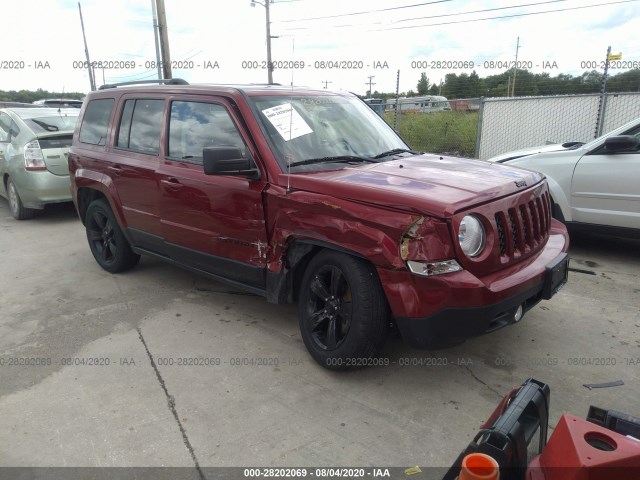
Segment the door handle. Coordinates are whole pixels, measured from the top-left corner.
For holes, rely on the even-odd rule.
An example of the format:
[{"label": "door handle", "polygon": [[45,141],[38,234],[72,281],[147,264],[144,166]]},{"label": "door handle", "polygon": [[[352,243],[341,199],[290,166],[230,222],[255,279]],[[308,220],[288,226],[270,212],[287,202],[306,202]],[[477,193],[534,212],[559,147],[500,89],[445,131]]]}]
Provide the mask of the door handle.
[{"label": "door handle", "polygon": [[184,185],[180,183],[178,179],[172,177],[168,179],[162,179],[161,182],[168,189],[174,191],[181,189]]},{"label": "door handle", "polygon": [[116,175],[121,175],[123,171],[121,167],[119,166],[108,166],[107,169],[108,170]]}]

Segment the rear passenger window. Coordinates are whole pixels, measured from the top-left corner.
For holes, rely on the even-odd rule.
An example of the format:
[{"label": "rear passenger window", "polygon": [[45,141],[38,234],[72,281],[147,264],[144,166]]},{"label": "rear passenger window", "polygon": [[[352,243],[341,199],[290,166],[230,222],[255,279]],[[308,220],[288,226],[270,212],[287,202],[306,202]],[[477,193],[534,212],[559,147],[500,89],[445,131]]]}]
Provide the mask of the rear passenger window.
[{"label": "rear passenger window", "polygon": [[159,151],[161,129],[164,104],[164,100],[138,99],[130,99],[125,102],[117,137],[116,146],[122,148],[142,153],[157,155]]},{"label": "rear passenger window", "polygon": [[10,132],[11,118],[7,115],[3,113],[0,113],[0,142],[9,142],[11,137]]},{"label": "rear passenger window", "polygon": [[239,148],[244,156],[246,156],[246,148],[241,136],[224,106],[217,104],[183,101],[174,101],[171,105],[171,112],[169,128],[169,146],[168,157],[192,163],[203,164],[202,151],[204,147],[213,146],[234,146]]},{"label": "rear passenger window", "polygon": [[106,140],[109,121],[114,104],[114,99],[98,99],[90,102],[87,107],[82,122],[79,138],[80,142],[90,144],[102,146],[106,145]]}]

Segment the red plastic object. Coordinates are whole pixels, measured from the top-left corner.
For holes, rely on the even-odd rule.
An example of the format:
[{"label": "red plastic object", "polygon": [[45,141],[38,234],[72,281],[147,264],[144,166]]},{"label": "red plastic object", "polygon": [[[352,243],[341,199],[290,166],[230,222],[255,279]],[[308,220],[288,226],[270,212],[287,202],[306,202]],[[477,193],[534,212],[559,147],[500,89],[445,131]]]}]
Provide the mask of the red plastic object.
[{"label": "red plastic object", "polygon": [[640,442],[569,414],[564,414],[561,418],[542,453],[529,463],[526,476],[526,480],[640,480]]},{"label": "red plastic object", "polygon": [[464,457],[459,475],[457,480],[499,480],[499,466],[495,459],[494,459],[488,455],[480,453],[470,453]]}]

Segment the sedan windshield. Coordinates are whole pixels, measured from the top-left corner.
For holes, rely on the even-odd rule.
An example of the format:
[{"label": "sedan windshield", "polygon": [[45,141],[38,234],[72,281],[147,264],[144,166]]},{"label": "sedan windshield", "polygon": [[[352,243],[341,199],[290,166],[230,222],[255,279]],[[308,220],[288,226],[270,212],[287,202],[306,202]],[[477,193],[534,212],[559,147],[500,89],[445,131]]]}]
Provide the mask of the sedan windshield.
[{"label": "sedan windshield", "polygon": [[356,97],[338,95],[294,96],[282,96],[252,97],[252,102],[265,132],[275,150],[278,161],[284,172],[289,168],[304,171],[334,169],[356,164],[384,161],[387,156],[404,152],[410,152],[409,148],[387,124],[368,106]]},{"label": "sedan windshield", "polygon": [[24,119],[24,121],[31,129],[34,133],[39,134],[45,132],[73,131],[78,119],[78,115],[71,115],[61,114],[57,116],[38,117],[34,118]]}]

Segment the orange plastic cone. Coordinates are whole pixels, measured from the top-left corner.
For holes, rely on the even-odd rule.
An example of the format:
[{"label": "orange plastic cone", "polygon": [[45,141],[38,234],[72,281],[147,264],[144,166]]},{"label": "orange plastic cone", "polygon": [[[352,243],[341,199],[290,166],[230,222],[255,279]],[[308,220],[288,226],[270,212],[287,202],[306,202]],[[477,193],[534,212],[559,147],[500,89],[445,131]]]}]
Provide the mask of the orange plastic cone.
[{"label": "orange plastic cone", "polygon": [[462,461],[462,465],[458,480],[499,480],[499,466],[495,459],[485,454],[479,453],[471,453],[464,457]]}]

